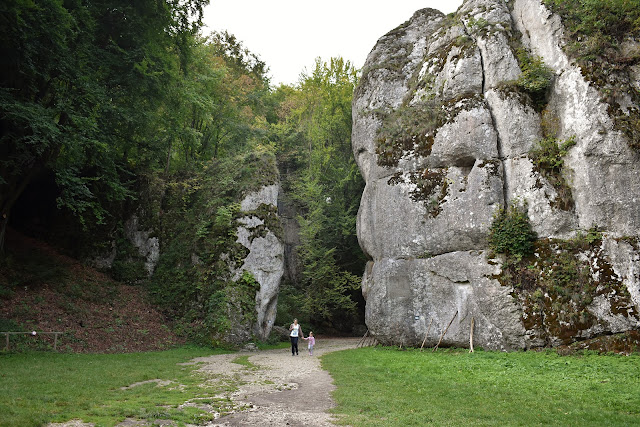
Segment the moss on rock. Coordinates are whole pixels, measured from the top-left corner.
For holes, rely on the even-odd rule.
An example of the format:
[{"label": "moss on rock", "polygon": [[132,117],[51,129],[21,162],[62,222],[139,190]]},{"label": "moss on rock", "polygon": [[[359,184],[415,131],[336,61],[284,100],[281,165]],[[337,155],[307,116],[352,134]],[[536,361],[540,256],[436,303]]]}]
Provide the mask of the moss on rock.
[{"label": "moss on rock", "polygon": [[522,321],[526,329],[535,337],[548,345],[572,343],[601,321],[592,310],[592,305],[597,298],[604,297],[610,304],[612,314],[626,317],[638,315],[624,283],[615,273],[603,251],[602,236],[595,228],[570,240],[546,239],[537,240],[533,254],[520,260],[508,259],[498,280],[504,285],[513,287],[513,295],[523,307]]}]

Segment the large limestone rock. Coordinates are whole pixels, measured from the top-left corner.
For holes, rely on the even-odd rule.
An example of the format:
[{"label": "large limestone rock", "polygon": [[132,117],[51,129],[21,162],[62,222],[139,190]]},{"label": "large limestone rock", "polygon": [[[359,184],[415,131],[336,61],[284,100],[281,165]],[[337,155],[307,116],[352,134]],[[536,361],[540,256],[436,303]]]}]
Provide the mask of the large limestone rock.
[{"label": "large limestone rock", "polygon": [[[276,314],[278,293],[281,280],[284,274],[284,243],[269,226],[264,214],[260,215],[260,211],[267,212],[266,217],[276,217],[279,185],[275,184],[264,187],[255,193],[248,194],[241,202],[241,212],[245,215],[237,220],[240,224],[237,230],[237,241],[250,251],[234,277],[237,281],[245,270],[251,273],[260,286],[255,298],[257,317],[253,332],[259,337],[264,340],[268,337],[274,324]],[[234,331],[244,341],[250,337],[250,331]]]},{"label": "large limestone rock", "polygon": [[[450,345],[468,345],[471,319],[475,321],[475,343],[489,349],[511,349],[556,344],[639,328],[640,274],[636,263],[640,257],[637,242],[640,218],[640,156],[615,127],[597,90],[584,77],[563,52],[562,23],[537,0],[467,0],[453,17],[428,8],[415,13],[411,19],[381,38],[368,56],[353,102],[353,151],[366,184],[358,217],[358,236],[363,250],[370,258],[363,280],[367,327],[382,342],[419,345],[426,336],[428,343],[436,342],[453,317],[443,342]],[[539,307],[513,289],[502,270],[502,262],[487,254],[487,236],[496,209],[512,202],[525,206],[532,226],[540,239],[569,239],[595,226],[606,234],[588,250],[573,249],[567,262],[582,262],[594,292],[579,312],[568,314],[558,295],[539,292]],[[522,74],[513,47],[520,44],[533,55],[539,55],[555,75],[544,112],[535,109],[526,96],[513,90],[513,82]],[[576,142],[566,157],[562,175],[569,188],[570,204],[566,193],[536,167],[529,154],[543,136],[551,116],[558,141],[574,137]],[[539,246],[536,257],[553,256],[551,250],[567,253],[566,246],[548,243]],[[394,131],[398,126],[405,132],[400,138]],[[557,313],[546,307],[561,307]]]}]

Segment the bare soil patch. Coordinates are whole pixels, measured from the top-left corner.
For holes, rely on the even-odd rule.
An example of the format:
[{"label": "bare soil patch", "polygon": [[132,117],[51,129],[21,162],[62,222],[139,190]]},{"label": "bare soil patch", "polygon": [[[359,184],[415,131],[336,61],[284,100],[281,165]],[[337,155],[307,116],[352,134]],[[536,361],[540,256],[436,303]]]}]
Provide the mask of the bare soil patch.
[{"label": "bare soil patch", "polygon": [[[163,350],[185,342],[166,326],[167,320],[148,300],[146,292],[142,287],[127,285],[114,281],[108,276],[72,258],[62,254],[47,244],[10,230],[7,235],[7,253],[11,260],[0,265],[0,290],[5,290],[0,295],[0,330],[16,331],[21,330],[27,331],[64,332],[58,339],[58,351],[92,353],[116,353]],[[53,346],[53,337],[45,335],[34,336],[12,336],[10,349],[42,349]]]}]

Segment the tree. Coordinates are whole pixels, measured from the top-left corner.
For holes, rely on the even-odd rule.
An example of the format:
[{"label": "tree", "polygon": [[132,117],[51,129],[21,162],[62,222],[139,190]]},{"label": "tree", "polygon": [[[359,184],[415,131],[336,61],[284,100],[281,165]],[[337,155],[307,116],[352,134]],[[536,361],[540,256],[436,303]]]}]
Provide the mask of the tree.
[{"label": "tree", "polygon": [[167,90],[179,75],[178,71],[190,56],[191,40],[201,23],[202,9],[208,0],[159,1],[145,0],[127,3],[110,0],[86,2],[79,0],[7,0],[0,7],[0,37],[4,61],[0,65],[0,226],[0,249],[13,205],[30,182],[46,169],[54,169],[60,193],[57,203],[81,218],[99,222],[103,221],[108,203],[130,197],[130,164],[155,164],[158,160],[158,140],[154,137]]},{"label": "tree", "polygon": [[209,37],[197,37],[185,77],[178,85],[174,86],[169,96],[170,107],[164,111],[163,135],[166,140],[165,146],[167,151],[165,171],[169,172],[171,164],[175,163],[177,169],[188,166],[197,161],[204,161],[241,151],[246,142],[260,137],[267,110],[264,101],[269,92],[268,79],[266,75],[266,65],[255,55],[249,52],[235,37],[225,33],[214,33]]},{"label": "tree", "polygon": [[357,82],[356,71],[350,63],[340,58],[333,58],[327,63],[317,60],[311,74],[302,73],[298,86],[292,89],[281,88],[279,94],[283,99],[280,103],[280,113],[283,119],[274,130],[278,136],[278,157],[290,162],[297,170],[292,179],[294,195],[300,207],[301,242],[299,253],[303,269],[298,291],[304,292],[303,307],[316,323],[327,319],[336,326],[345,327],[352,319],[356,309],[355,293],[360,287],[360,277],[365,260],[357,242],[355,227],[355,220],[364,184],[357,169],[351,150],[351,106],[352,94]]}]

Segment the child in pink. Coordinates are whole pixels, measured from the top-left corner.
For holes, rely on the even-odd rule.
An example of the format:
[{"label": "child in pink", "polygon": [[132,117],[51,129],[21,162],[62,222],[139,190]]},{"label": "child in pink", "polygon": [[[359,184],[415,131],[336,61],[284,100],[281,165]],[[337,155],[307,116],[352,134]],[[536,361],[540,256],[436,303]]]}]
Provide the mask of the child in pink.
[{"label": "child in pink", "polygon": [[310,331],[309,334],[309,336],[305,338],[303,337],[304,340],[308,340],[309,341],[308,344],[309,355],[313,355],[313,350],[315,343],[315,338],[312,331]]}]

